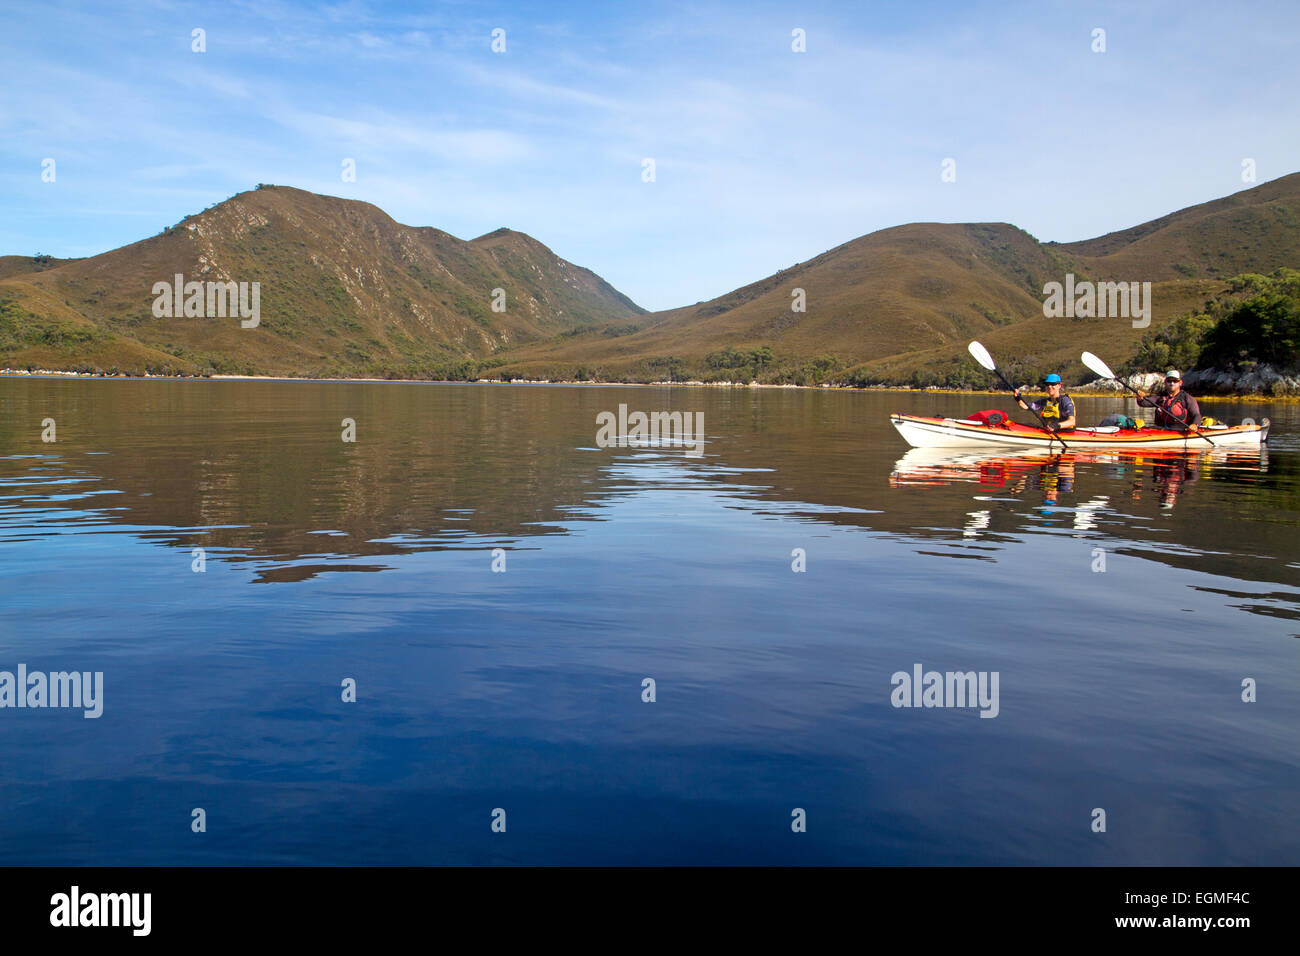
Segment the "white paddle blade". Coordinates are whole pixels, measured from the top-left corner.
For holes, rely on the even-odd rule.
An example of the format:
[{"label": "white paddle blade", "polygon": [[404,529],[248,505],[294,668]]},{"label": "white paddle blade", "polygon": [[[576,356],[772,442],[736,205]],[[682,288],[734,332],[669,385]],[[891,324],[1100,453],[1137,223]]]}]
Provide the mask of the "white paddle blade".
[{"label": "white paddle blade", "polygon": [[981,366],[988,370],[993,371],[996,367],[991,356],[985,347],[977,341],[972,341],[968,347],[969,352]]},{"label": "white paddle blade", "polygon": [[1117,378],[1110,368],[1098,357],[1092,353],[1086,351],[1082,353],[1081,360],[1084,365],[1097,375],[1104,378],[1113,379]]}]

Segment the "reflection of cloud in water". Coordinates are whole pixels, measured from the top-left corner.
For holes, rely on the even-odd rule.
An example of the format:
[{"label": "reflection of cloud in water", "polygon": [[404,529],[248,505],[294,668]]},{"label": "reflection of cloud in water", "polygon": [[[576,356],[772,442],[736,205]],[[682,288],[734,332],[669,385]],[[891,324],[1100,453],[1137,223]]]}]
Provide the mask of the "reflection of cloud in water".
[{"label": "reflection of cloud in water", "polygon": [[1076,509],[1074,515],[1074,529],[1083,531],[1092,530],[1097,526],[1096,517],[1097,513],[1105,509],[1109,502],[1109,497],[1101,496],[1079,505]]}]

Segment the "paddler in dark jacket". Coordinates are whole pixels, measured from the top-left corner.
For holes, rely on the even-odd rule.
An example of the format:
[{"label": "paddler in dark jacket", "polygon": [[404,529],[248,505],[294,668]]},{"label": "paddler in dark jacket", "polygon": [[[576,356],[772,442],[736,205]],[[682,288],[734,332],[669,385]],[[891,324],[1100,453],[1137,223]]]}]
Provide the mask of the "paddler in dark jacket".
[{"label": "paddler in dark jacket", "polygon": [[1013,394],[1020,408],[1037,412],[1049,429],[1056,431],[1073,429],[1076,424],[1075,408],[1071,398],[1063,393],[1061,376],[1054,373],[1046,376],[1043,383],[1048,397],[1027,404],[1021,397],[1018,388]]},{"label": "paddler in dark jacket", "polygon": [[1198,427],[1202,419],[1198,404],[1194,398],[1183,390],[1180,372],[1176,370],[1169,370],[1165,377],[1166,393],[1159,397],[1148,397],[1146,392],[1137,389],[1139,406],[1156,408],[1155,425],[1159,428],[1185,430]]}]

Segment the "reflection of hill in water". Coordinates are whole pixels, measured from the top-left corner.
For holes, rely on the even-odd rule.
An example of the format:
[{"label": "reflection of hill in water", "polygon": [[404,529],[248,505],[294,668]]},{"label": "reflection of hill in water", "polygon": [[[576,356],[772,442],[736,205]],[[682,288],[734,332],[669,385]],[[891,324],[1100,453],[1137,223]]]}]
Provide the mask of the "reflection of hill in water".
[{"label": "reflection of hill in water", "polygon": [[[274,383],[1,380],[0,455],[48,455],[35,474],[86,481],[58,486],[33,483],[31,458],[0,459],[0,477],[10,486],[7,512],[54,509],[61,524],[112,526],[181,548],[205,547],[210,559],[255,562],[262,580],[300,580],[325,570],[382,571],[382,557],[412,551],[523,546],[531,536],[562,534],[575,522],[599,520],[603,502],[667,475],[742,499],[751,509],[788,515],[958,548],[979,542],[1015,547],[1014,536],[1058,529],[1111,538],[1114,547],[1171,565],[1279,584],[1294,583],[1300,483],[1295,454],[1174,456],[980,456],[909,452],[887,422],[887,413],[910,396],[850,393]],[[647,453],[633,449],[593,450],[596,414],[624,402],[632,409],[703,410],[709,442],[704,459],[690,460],[677,451],[651,453],[665,468],[627,470],[624,464]],[[46,415],[57,420],[58,444],[40,443],[40,422]],[[356,443],[340,441],[343,418],[356,420]],[[929,405],[970,399],[926,396]]]},{"label": "reflection of hill in water", "polygon": [[[593,440],[576,418],[558,419],[521,390],[242,383],[28,382],[55,395],[6,420],[5,453],[49,455],[38,472],[48,478],[80,478],[78,484],[53,486],[18,483],[16,490],[40,498],[56,490],[68,499],[27,503],[79,513],[61,518],[85,525],[119,524],[180,548],[207,547],[210,558],[284,565],[262,571],[265,580],[298,580],[320,570],[375,570],[383,566],[349,564],[348,559],[444,548],[492,547],[528,536],[563,532],[562,523],[585,519],[603,494],[599,454],[573,450]],[[33,466],[30,458],[11,458],[0,464],[0,473],[9,483]],[[59,441],[51,446],[39,442],[39,422],[47,413],[56,419]],[[343,418],[356,421],[356,443],[341,441]],[[15,419],[34,422],[30,434],[20,434]]]}]

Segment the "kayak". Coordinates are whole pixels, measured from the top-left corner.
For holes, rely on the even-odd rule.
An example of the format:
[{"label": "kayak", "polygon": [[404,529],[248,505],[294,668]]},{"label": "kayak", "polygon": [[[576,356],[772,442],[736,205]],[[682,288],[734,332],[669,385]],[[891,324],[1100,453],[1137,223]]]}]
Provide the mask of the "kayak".
[{"label": "kayak", "polygon": [[1148,427],[1137,429],[1123,429],[1113,426],[1081,427],[1061,433],[1061,439],[1041,427],[1023,425],[1009,420],[999,425],[989,425],[977,420],[907,415],[891,412],[891,423],[911,446],[919,448],[1006,447],[1060,449],[1062,437],[1070,449],[1109,450],[1162,448],[1173,450],[1200,450],[1212,447],[1235,446],[1259,447],[1266,441],[1270,424],[1269,419],[1234,426],[1214,425],[1200,429],[1201,434]]}]

